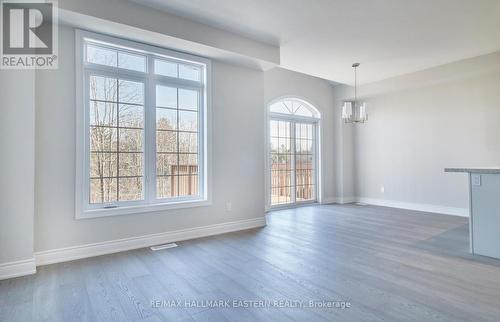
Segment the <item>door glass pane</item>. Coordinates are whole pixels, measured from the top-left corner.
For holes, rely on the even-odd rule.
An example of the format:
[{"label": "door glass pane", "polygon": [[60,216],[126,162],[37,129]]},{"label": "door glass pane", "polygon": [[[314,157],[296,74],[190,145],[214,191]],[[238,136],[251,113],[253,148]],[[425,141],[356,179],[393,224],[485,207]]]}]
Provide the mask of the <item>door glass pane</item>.
[{"label": "door glass pane", "polygon": [[296,188],[296,198],[297,202],[306,201],[310,201],[315,199],[315,186],[313,185],[298,185]]},{"label": "door glass pane", "polygon": [[313,151],[314,144],[312,135],[314,124],[310,123],[295,123],[295,182],[296,188],[295,190],[297,202],[315,200],[315,177]]},{"label": "door glass pane", "polygon": [[270,187],[270,197],[271,205],[281,205],[307,201],[312,201],[316,200],[316,178],[315,159],[314,155],[315,151],[315,143],[313,135],[315,128],[315,124],[311,123],[277,120],[271,120],[269,125],[270,171]]},{"label": "door glass pane", "polygon": [[293,184],[293,170],[292,161],[293,157],[292,153],[291,122],[278,120],[272,120],[270,123],[270,142],[269,140],[271,155],[270,154],[271,168],[271,205],[276,205],[285,204],[293,202],[292,198]]}]

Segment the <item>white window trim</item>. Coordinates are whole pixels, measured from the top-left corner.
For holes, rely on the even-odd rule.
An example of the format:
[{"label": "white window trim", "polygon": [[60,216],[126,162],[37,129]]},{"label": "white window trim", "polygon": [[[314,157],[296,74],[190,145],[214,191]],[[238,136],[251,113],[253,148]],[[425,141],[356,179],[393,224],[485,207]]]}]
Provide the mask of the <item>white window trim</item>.
[{"label": "white window trim", "polygon": [[[310,205],[322,202],[323,187],[322,179],[322,116],[318,109],[307,99],[294,95],[285,95],[274,99],[266,104],[265,113],[266,130],[265,137],[265,212],[273,210],[287,209]],[[315,152],[313,153],[314,163],[317,170],[315,178],[315,200],[301,201],[292,203],[284,204],[271,205],[270,194],[271,196],[271,163],[270,120],[279,120],[305,122],[311,123],[315,125],[315,143],[313,148]],[[308,117],[281,113],[270,112],[270,107],[275,103],[287,99],[300,101],[308,107],[313,109],[313,117]]]},{"label": "white window trim", "polygon": [[[211,61],[208,59],[122,39],[76,29],[75,34],[76,90],[76,159],[75,204],[75,219],[82,219],[118,215],[135,214],[162,211],[174,209],[208,206],[212,204],[212,143],[211,82]],[[145,194],[145,201],[138,204],[137,202],[121,203],[119,207],[113,208],[101,208],[89,207],[88,196],[89,185],[88,178],[88,159],[87,128],[88,130],[86,107],[87,96],[85,92],[86,86],[87,70],[84,65],[84,48],[83,44],[85,38],[155,54],[205,65],[205,72],[204,89],[202,97],[203,103],[200,109],[199,114],[203,121],[200,131],[199,156],[204,159],[199,160],[199,177],[201,188],[200,197],[173,198],[169,201],[161,202]],[[120,75],[129,78],[136,78],[140,75],[145,82],[145,109],[151,109],[150,96],[155,94],[147,91],[154,87],[148,85],[149,80],[154,77],[156,82],[161,83],[163,79],[167,84],[170,78],[165,76],[151,76],[144,78],[145,73],[130,71],[120,71]],[[153,172],[146,170],[151,166],[155,167],[155,156],[151,154],[155,151],[144,148],[145,160],[149,160],[151,164],[144,163],[144,186],[156,184],[155,178],[147,178],[148,174]],[[144,129],[145,133],[144,140],[155,139],[153,135],[147,135],[145,131],[153,131],[155,126],[154,120],[146,115]],[[184,86],[191,86],[194,82],[175,79],[175,83]],[[102,67],[99,71],[105,71],[107,67]],[[117,69],[113,69],[115,76]],[[149,141],[149,145],[155,143]],[[149,66],[152,62],[150,57]],[[149,153],[149,157],[145,156]]]}]

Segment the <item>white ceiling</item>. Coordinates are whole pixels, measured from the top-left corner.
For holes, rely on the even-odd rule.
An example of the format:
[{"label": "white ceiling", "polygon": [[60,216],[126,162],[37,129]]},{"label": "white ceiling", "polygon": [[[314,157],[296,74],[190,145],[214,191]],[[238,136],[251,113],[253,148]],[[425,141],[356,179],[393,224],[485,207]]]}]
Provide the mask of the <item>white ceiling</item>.
[{"label": "white ceiling", "polygon": [[360,83],[366,83],[429,68],[451,62],[500,50],[500,0],[188,0],[134,0],[134,1],[215,27],[223,29],[251,38],[272,44],[279,44],[281,49],[281,67],[342,83],[352,84],[353,78],[351,63],[359,61],[358,78]]}]

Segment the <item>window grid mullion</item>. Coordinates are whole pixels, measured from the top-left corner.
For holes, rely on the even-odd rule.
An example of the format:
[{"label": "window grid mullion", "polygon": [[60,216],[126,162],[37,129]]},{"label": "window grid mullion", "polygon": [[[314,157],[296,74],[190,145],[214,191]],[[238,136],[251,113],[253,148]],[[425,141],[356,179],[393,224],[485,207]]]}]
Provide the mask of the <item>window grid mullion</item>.
[{"label": "window grid mullion", "polygon": [[[117,159],[116,165],[117,169],[116,187],[117,191],[117,199],[116,203],[119,203],[120,201],[119,189],[120,175],[119,168],[120,170],[120,129],[119,124],[120,126],[120,119],[119,106],[117,103],[117,120],[116,124],[117,130],[117,146],[116,151],[117,149],[117,155],[116,159]],[[116,98],[119,102],[120,92],[119,78],[116,78]]]},{"label": "window grid mullion", "polygon": [[[176,178],[175,178],[177,182],[177,197],[181,196],[180,195],[180,180],[179,176],[180,160],[180,134],[179,130],[180,128],[179,115],[180,117],[179,108],[179,88],[177,88],[176,91],[176,95],[177,109],[176,113],[177,115],[176,119],[177,123],[176,125],[177,133],[176,137],[177,141],[177,153]],[[177,65],[177,75],[179,75],[179,65]]]},{"label": "window grid mullion", "polygon": [[296,122],[291,120],[290,125],[290,139],[291,143],[290,150],[292,158],[291,163],[292,171],[291,186],[291,192],[292,196],[291,197],[291,201],[292,203],[296,203],[296,153],[296,143],[295,145],[296,137]]},{"label": "window grid mullion", "polygon": [[[270,176],[269,183],[269,195],[271,207],[297,204],[318,201],[318,160],[317,155],[319,147],[318,144],[318,122],[316,119],[302,120],[303,119],[293,120],[290,118],[284,118],[274,115],[270,115],[269,122],[270,127],[273,121],[277,122],[276,134],[272,135],[273,128],[269,127],[269,135],[270,140],[268,144],[271,144],[271,139],[277,137],[278,139],[287,135],[280,132],[280,121],[290,124],[290,163],[290,169],[291,177],[289,186],[293,195],[290,198],[290,202],[282,202],[272,203],[273,189],[281,186],[273,186],[273,173],[285,172],[288,170],[273,170],[272,161],[273,152],[270,149],[269,162],[269,172]],[[311,199],[297,201],[298,182],[297,177],[299,171],[303,172],[308,169],[302,167],[298,168],[298,162],[309,155],[312,157],[311,164],[311,172],[312,180],[311,184],[302,182],[299,187],[311,187]],[[308,137],[303,139],[301,134],[301,128],[296,128],[302,124],[311,126],[312,134],[311,138]],[[311,141],[312,146],[310,152],[299,152],[300,144],[301,140]],[[280,155],[279,151],[273,154]]]},{"label": "window grid mullion", "polygon": [[146,200],[148,204],[153,203],[156,198],[156,186],[157,188],[156,167],[157,158],[156,149],[156,86],[152,76],[154,73],[154,60],[152,55],[148,55],[148,60],[147,70],[148,74],[147,83],[147,91],[148,95],[146,96],[145,119],[146,117],[145,123],[149,126],[145,129],[146,141],[145,153],[147,159],[145,163],[146,168],[146,182],[145,186],[147,187],[146,196]]},{"label": "window grid mullion", "polygon": [[[152,204],[156,202],[157,177],[156,110],[156,86],[167,80],[170,86],[176,87],[177,104],[176,109],[177,122],[176,137],[176,172],[174,173],[176,181],[176,192],[174,198],[165,199],[197,199],[206,193],[200,186],[205,176],[202,159],[202,155],[207,152],[202,149],[205,127],[201,114],[203,110],[202,92],[206,85],[202,80],[198,84],[189,80],[171,80],[167,78],[157,77],[154,73],[154,62],[156,55],[152,52],[143,54],[146,58],[146,70],[143,74],[133,71],[125,71],[123,75],[119,66],[115,68],[86,63],[87,43],[83,38],[83,60],[79,68],[84,72],[86,81],[84,85],[85,113],[84,124],[86,131],[85,140],[86,170],[84,176],[87,180],[85,189],[86,205],[83,209],[90,210],[112,206],[120,206]],[[107,196],[108,201],[91,203],[90,198],[92,193],[89,180],[94,178],[89,175],[93,166],[90,160],[91,153],[107,153],[102,151],[91,151],[90,146],[90,131],[89,112],[87,108],[92,100],[104,103],[112,103],[116,108],[116,124],[102,125],[100,120],[96,127],[116,129],[116,137],[113,141],[116,145],[116,149],[110,149],[109,153],[115,154],[114,167],[116,175],[111,177],[116,179],[116,192]],[[125,115],[120,115],[120,82],[122,80],[140,82],[144,88],[143,109],[142,117],[144,126],[140,128],[130,127],[121,127],[120,120]],[[121,172],[130,174],[128,161],[122,168],[119,161],[130,158],[124,154],[141,154],[142,160],[142,175],[123,176],[123,178],[138,178],[142,180],[142,198],[135,200],[125,200],[121,202],[120,198],[124,197],[128,199],[128,188],[120,189]],[[198,100],[197,115],[197,131],[188,130],[180,131],[181,115],[179,108],[179,88],[184,88],[196,91],[198,95]],[[181,155],[195,155],[198,168],[196,172],[198,187],[196,195],[191,195],[180,198],[180,173],[185,173],[180,170]],[[116,101],[111,102],[106,100],[92,99],[88,90],[90,86],[88,75],[94,75],[107,78],[116,82]],[[120,144],[129,140],[120,137],[127,128],[141,130],[142,136],[142,149],[138,151],[124,151],[122,156]],[[194,133],[190,135],[186,134],[186,144],[193,144],[191,136],[196,136],[197,151],[182,152],[180,147],[181,139],[179,132]],[[190,156],[186,162],[187,168],[186,172],[187,184],[192,185],[191,178],[193,174],[191,167],[192,162]],[[131,161],[130,165],[136,172],[138,161]],[[114,53],[118,64],[120,48]],[[123,104],[140,106],[142,104],[124,103]],[[203,76],[206,71],[203,67],[201,71]],[[177,75],[179,75],[179,65],[177,65]],[[125,150],[130,146],[126,143]],[[108,91],[105,86],[103,91]],[[135,136],[134,142],[138,142]]]},{"label": "window grid mullion", "polygon": [[[198,165],[197,172],[197,176],[198,184],[197,191],[200,196],[205,193],[204,188],[205,182],[205,178],[199,174],[205,173],[205,158],[206,152],[204,142],[202,142],[202,135],[204,136],[206,134],[200,134],[205,128],[204,121],[203,121],[206,117],[204,106],[205,94],[203,90],[199,90],[198,103],[197,119],[198,129],[197,143],[198,147],[197,152],[197,161]],[[201,79],[205,79],[204,75],[206,71],[202,69]]]},{"label": "window grid mullion", "polygon": [[317,170],[318,168],[316,163],[317,161],[318,150],[317,141],[317,125],[316,123],[312,123],[311,127],[312,127],[312,159],[312,181],[313,185],[312,189],[314,190],[313,193],[313,199],[318,200],[318,188],[317,190],[318,185],[317,183],[318,175]]}]

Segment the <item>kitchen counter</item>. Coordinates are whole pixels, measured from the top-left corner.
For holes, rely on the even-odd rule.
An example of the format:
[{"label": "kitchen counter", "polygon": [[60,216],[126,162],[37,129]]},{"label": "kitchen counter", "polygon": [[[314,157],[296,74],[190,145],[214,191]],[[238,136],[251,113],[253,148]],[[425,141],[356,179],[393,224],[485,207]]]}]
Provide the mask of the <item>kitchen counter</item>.
[{"label": "kitchen counter", "polygon": [[445,168],[444,171],[447,172],[459,172],[472,173],[493,174],[500,174],[500,166],[498,167],[483,167],[463,168]]},{"label": "kitchen counter", "polygon": [[500,167],[471,167],[469,168],[446,168],[444,172],[450,172],[467,173],[469,178],[469,225],[470,249],[471,253],[500,259]]}]

